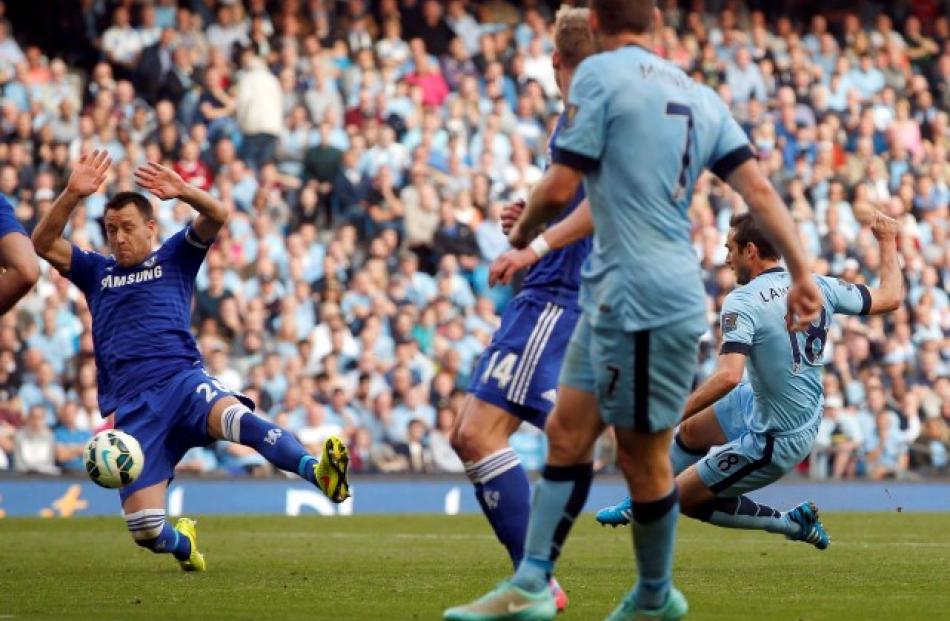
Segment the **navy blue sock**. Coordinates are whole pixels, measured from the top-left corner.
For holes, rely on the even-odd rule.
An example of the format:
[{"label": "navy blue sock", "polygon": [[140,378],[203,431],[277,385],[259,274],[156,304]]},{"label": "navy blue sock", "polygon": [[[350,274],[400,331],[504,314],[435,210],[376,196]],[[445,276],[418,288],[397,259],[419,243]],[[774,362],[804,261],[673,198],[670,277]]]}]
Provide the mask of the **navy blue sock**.
[{"label": "navy blue sock", "polygon": [[746,496],[715,498],[707,503],[697,511],[696,518],[719,526],[730,528],[759,530],[791,536],[797,535],[801,529],[798,524],[788,519],[787,515],[771,507],[757,503]]},{"label": "navy blue sock", "polygon": [[475,484],[476,497],[498,539],[505,547],[516,570],[524,555],[524,545],[530,513],[530,483],[517,455],[510,447],[499,451],[473,464],[466,464],[466,471]]},{"label": "navy blue sock", "polygon": [[256,415],[241,403],[226,408],[222,416],[222,428],[225,439],[253,448],[278,469],[296,473],[310,482],[316,484],[313,466],[318,460],[306,451],[292,433],[269,421]]},{"label": "navy blue sock", "polygon": [[634,596],[638,606],[653,609],[661,607],[665,602],[672,583],[672,570],[676,525],[679,512],[678,488],[674,487],[667,496],[651,502],[632,502],[634,549],[638,567],[639,578],[634,590]]},{"label": "navy blue sock", "polygon": [[166,522],[164,509],[146,509],[125,515],[127,526],[133,538],[137,544],[156,553],[171,553],[178,560],[187,560],[191,553],[191,545],[189,540]]},{"label": "navy blue sock", "polygon": [[515,574],[513,581],[518,587],[534,592],[547,588],[556,561],[559,556],[574,521],[583,508],[588,496],[593,476],[592,463],[570,466],[545,466],[534,492],[524,557]]}]

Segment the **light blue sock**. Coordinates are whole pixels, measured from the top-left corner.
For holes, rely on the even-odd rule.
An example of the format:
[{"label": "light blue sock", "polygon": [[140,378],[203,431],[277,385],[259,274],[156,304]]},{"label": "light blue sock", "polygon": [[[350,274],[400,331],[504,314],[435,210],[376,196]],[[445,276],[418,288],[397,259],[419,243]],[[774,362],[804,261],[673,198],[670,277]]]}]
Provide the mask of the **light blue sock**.
[{"label": "light blue sock", "polygon": [[539,592],[547,587],[557,559],[574,521],[583,508],[588,496],[593,475],[592,463],[571,466],[545,466],[541,478],[536,485],[533,497],[530,520],[525,545],[525,556],[518,568],[512,581],[516,586],[532,592]]},{"label": "light blue sock", "polygon": [[665,602],[672,583],[672,570],[676,525],[679,513],[678,488],[674,487],[666,497],[650,502],[632,502],[634,549],[638,567],[639,579],[633,591],[638,607],[653,609],[661,607]]},{"label": "light blue sock", "polygon": [[704,505],[697,514],[697,518],[715,525],[729,528],[740,529],[759,530],[791,536],[797,536],[801,529],[800,525],[788,519],[787,515],[771,507],[759,504],[745,496],[717,498]]},{"label": "light blue sock", "polygon": [[674,441],[671,445],[670,452],[670,457],[673,469],[674,476],[679,474],[697,462],[706,455],[706,451],[696,450],[688,447],[683,441],[679,433],[674,436]]}]

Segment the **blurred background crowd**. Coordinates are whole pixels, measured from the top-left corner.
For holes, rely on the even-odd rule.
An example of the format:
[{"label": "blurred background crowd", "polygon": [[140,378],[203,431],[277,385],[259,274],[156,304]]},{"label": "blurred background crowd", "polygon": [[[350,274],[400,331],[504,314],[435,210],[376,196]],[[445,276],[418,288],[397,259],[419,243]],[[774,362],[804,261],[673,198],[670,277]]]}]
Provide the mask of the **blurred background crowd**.
[{"label": "blurred background crowd", "polygon": [[[356,472],[460,472],[447,439],[472,369],[516,288],[487,286],[488,267],[508,246],[497,219],[505,203],[525,195],[545,169],[547,136],[562,108],[551,63],[554,2],[490,0],[123,0],[82,0],[78,9],[57,5],[37,28],[38,3],[0,3],[0,188],[30,231],[64,185],[73,160],[94,148],[106,148],[116,163],[107,183],[75,212],[66,234],[79,246],[107,253],[101,220],[107,196],[135,187],[131,172],[143,160],[160,160],[225,202],[232,213],[198,277],[193,326],[211,374],[257,401],[259,413],[287,426],[309,447],[331,431],[347,438]],[[950,7],[943,1],[821,3],[820,14],[808,3],[666,0],[654,50],[721,94],[748,133],[762,165],[786,200],[819,272],[873,285],[880,258],[876,242],[853,214],[865,203],[901,221],[899,245],[907,295],[901,310],[882,318],[835,318],[826,345],[826,409],[815,452],[802,472],[815,477],[909,477],[946,472],[950,456],[950,329],[948,213],[950,194]],[[90,314],[79,291],[45,264],[36,290],[0,321],[0,470],[49,473],[82,470],[81,447],[103,420],[97,406]],[[692,208],[694,247],[707,276],[709,329],[697,367],[697,382],[712,372],[718,352],[718,309],[735,284],[723,248],[730,215],[744,208],[739,197],[709,175],[700,180]],[[254,450],[224,442],[188,453],[180,469],[195,473],[268,474]],[[512,440],[527,468],[539,468],[546,454],[543,435],[526,425]],[[193,214],[184,204],[155,202],[163,240],[185,226]],[[598,468],[612,469],[611,440],[605,436],[598,451]]]}]

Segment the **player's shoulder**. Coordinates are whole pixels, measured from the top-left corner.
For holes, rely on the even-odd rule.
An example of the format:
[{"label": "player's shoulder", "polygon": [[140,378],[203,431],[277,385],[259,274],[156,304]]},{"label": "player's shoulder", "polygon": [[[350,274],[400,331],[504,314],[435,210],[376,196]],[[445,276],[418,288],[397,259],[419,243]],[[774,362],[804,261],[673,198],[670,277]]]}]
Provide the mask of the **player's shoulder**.
[{"label": "player's shoulder", "polygon": [[747,308],[751,307],[755,294],[755,289],[754,280],[744,285],[738,286],[726,295],[723,302],[723,310],[728,309]]},{"label": "player's shoulder", "polygon": [[812,274],[812,277],[816,284],[824,291],[829,291],[836,288],[840,288],[850,290],[854,287],[854,283],[839,278],[817,274]]},{"label": "player's shoulder", "polygon": [[88,264],[98,266],[107,267],[116,265],[116,260],[114,255],[106,255],[91,249],[84,249],[72,243],[72,251],[73,259],[78,258]]},{"label": "player's shoulder", "polygon": [[575,75],[582,75],[599,76],[598,71],[616,62],[612,56],[614,52],[601,52],[590,55],[583,59],[577,67],[575,71]]},{"label": "player's shoulder", "polygon": [[842,292],[847,293],[851,292],[860,285],[837,277],[813,274],[813,277],[826,298],[840,295]]},{"label": "player's shoulder", "polygon": [[[572,92],[575,85],[580,85],[588,95],[592,93],[601,92],[610,86],[609,76],[613,70],[609,67],[615,67],[608,56],[609,52],[602,52],[587,57],[577,66],[572,79]],[[570,117],[570,108],[564,112]]]}]

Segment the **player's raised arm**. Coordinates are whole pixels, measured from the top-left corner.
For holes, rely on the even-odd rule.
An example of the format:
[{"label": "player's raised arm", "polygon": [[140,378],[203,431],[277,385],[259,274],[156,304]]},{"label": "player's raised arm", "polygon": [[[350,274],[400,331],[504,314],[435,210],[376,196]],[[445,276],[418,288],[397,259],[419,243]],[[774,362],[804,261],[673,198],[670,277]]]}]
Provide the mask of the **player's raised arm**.
[{"label": "player's raised arm", "polygon": [[900,223],[876,210],[871,226],[871,231],[879,243],[881,264],[879,288],[868,288],[871,300],[869,314],[880,314],[895,311],[900,305],[904,296],[904,284],[898,258],[896,239]]},{"label": "player's raised arm", "polygon": [[726,181],[742,196],[756,220],[770,239],[778,248],[785,261],[793,281],[792,288],[788,294],[788,323],[790,329],[803,330],[817,317],[821,306],[821,293],[811,274],[807,255],[800,242],[795,224],[781,198],[762,172],[754,159],[747,159],[728,174]]},{"label": "player's raised arm", "polygon": [[492,287],[497,283],[508,284],[518,272],[533,265],[549,252],[563,248],[592,234],[593,230],[593,222],[589,202],[585,199],[574,211],[561,221],[537,236],[527,247],[508,251],[499,257],[490,268],[489,283]]},{"label": "player's raised arm", "polygon": [[105,150],[95,150],[90,153],[80,157],[68,180],[66,189],[57,197],[50,210],[37,225],[32,234],[32,241],[37,254],[46,260],[62,274],[69,274],[72,257],[72,245],[62,235],[71,214],[80,201],[92,194],[104,183],[112,160]]},{"label": "player's raised arm", "polygon": [[178,199],[192,206],[199,214],[191,226],[201,242],[210,242],[228,220],[229,215],[226,207],[208,193],[187,183],[174,171],[155,162],[150,162],[136,169],[134,173],[136,181],[139,185],[162,200]]}]

